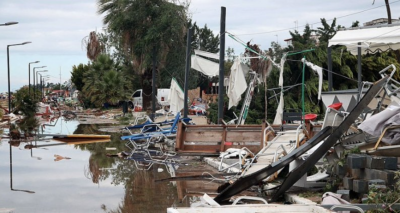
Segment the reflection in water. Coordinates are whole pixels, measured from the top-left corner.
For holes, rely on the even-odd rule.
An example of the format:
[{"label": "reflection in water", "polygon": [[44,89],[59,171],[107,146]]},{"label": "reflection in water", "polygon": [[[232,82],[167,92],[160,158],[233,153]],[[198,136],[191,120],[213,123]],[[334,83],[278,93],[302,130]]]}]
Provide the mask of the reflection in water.
[{"label": "reflection in water", "polygon": [[[65,201],[76,197],[84,208],[89,211],[116,212],[165,212],[167,207],[176,206],[185,206],[178,200],[176,186],[169,182],[156,182],[153,180],[170,177],[168,170],[164,165],[155,165],[148,171],[137,170],[133,161],[116,158],[107,158],[106,153],[118,152],[126,150],[125,143],[120,140],[120,134],[112,132],[110,143],[79,144],[71,146],[54,146],[55,141],[40,141],[24,142],[23,146],[32,148],[25,158],[21,149],[18,154],[14,149],[15,167],[23,165],[23,174],[35,171],[26,177],[20,174],[15,176],[19,186],[24,182],[24,189],[13,189],[12,146],[20,146],[19,142],[10,142],[10,187],[12,191],[18,191],[35,194],[32,199],[23,204],[14,204],[20,208],[27,208],[35,203],[37,211],[40,204],[40,212],[65,212],[58,206],[66,206]],[[74,121],[66,122],[60,118],[58,122],[54,120],[54,126],[46,126],[45,133],[65,133],[65,131],[58,132],[61,125],[63,129],[75,134],[106,134],[98,131],[99,125],[79,125]],[[57,207],[49,208],[43,201],[49,195],[56,197],[59,202],[52,201]],[[54,154],[72,157],[69,161],[64,160],[51,165]],[[82,208],[77,205],[69,208],[69,212],[82,212]],[[37,148],[47,147],[48,151],[43,152]],[[74,194],[77,190],[86,196]],[[68,165],[61,170],[57,166]],[[163,168],[164,172],[157,172],[158,168]],[[70,176],[75,170],[78,176]],[[58,176],[62,176],[64,181],[59,181]],[[17,199],[16,195],[11,195],[11,199]],[[34,191],[28,189],[35,186]],[[0,205],[4,205],[4,201],[0,201]],[[58,195],[53,191],[57,188]],[[112,147],[116,150],[106,150]],[[41,178],[48,180],[44,183]],[[87,155],[77,154],[79,153],[87,153]],[[34,185],[29,181],[34,181]]]},{"label": "reflection in water", "polygon": [[11,143],[9,143],[9,147],[10,163],[10,189],[13,191],[18,191],[30,193],[35,193],[34,191],[19,189],[17,189],[13,188],[13,177],[12,173],[13,175],[12,168],[13,164],[12,163],[12,148]]}]

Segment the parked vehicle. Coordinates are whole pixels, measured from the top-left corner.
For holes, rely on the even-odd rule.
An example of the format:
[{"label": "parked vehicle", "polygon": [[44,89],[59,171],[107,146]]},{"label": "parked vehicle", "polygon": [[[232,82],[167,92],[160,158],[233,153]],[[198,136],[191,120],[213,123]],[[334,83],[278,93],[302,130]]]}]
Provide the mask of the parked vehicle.
[{"label": "parked vehicle", "polygon": [[[133,109],[136,107],[137,108],[141,109],[143,105],[143,90],[141,89],[137,89],[132,95],[129,101],[128,102],[129,107]],[[168,98],[170,93],[170,89],[168,88],[159,88],[161,89],[157,89],[156,100],[157,98],[157,103],[162,106],[167,106],[169,105]]]}]

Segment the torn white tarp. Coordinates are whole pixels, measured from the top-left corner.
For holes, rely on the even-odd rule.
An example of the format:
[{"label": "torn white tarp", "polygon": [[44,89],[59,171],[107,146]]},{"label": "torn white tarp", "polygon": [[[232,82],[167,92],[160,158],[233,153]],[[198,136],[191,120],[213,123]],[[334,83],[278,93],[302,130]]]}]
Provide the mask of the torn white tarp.
[{"label": "torn white tarp", "polygon": [[218,60],[219,60],[219,54],[207,52],[199,50],[194,50],[195,54],[196,55],[200,55],[208,58],[212,58]]},{"label": "torn white tarp", "polygon": [[239,57],[237,57],[234,62],[234,63],[231,68],[231,72],[230,74],[227,95],[229,98],[229,104],[228,109],[229,109],[233,106],[237,105],[241,99],[241,95],[246,91],[247,87],[246,79],[245,78],[246,75],[250,69],[246,64],[240,63],[240,61]]},{"label": "torn white tarp", "polygon": [[172,78],[171,83],[170,89],[170,93],[168,99],[169,104],[170,102],[170,112],[176,113],[177,112],[181,111],[184,107],[184,91],[179,85],[175,78]]},{"label": "torn white tarp", "polygon": [[278,85],[281,87],[283,87],[283,76],[284,64],[286,60],[287,53],[283,54],[283,55],[280,62],[280,74],[279,81]]},{"label": "torn white tarp", "polygon": [[201,57],[202,56],[192,55],[191,58],[191,68],[192,68],[200,72],[209,77],[219,76],[219,63],[214,62]]},{"label": "torn white tarp", "polygon": [[283,90],[280,95],[280,99],[279,104],[277,108],[275,118],[273,122],[274,125],[282,125],[283,113],[284,103],[283,94]]},{"label": "torn white tarp", "polygon": [[308,66],[317,73],[319,78],[318,95],[318,100],[321,100],[322,85],[323,77],[322,68],[310,62],[309,62],[303,58],[302,61],[305,62],[307,66]]}]

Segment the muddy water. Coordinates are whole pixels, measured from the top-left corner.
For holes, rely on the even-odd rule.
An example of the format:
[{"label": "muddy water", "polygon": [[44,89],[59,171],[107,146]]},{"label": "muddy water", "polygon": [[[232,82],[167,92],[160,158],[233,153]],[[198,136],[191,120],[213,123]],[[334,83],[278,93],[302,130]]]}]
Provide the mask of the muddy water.
[{"label": "muddy water", "polygon": [[[79,145],[55,145],[59,142],[48,140],[31,142],[41,148],[23,149],[28,144],[23,142],[10,144],[8,139],[2,139],[0,143],[0,212],[116,212],[166,212],[166,207],[189,205],[179,202],[176,186],[169,182],[154,183],[154,179],[171,177],[164,165],[155,165],[148,170],[137,170],[133,161],[106,157],[106,153],[115,153],[124,149],[124,143],[119,140],[120,135],[112,133],[112,142],[106,143],[85,144]],[[73,134],[104,134],[97,131],[98,125],[80,125],[75,121],[65,121],[61,119],[49,121],[42,133]],[[113,147],[117,150],[107,151],[106,147]],[[163,168],[163,172],[158,172],[158,168]]]}]

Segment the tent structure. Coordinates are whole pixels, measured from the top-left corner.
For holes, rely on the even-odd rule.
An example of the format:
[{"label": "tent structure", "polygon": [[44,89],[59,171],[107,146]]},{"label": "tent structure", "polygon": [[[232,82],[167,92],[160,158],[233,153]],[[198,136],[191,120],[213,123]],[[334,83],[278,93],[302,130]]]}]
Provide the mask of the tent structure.
[{"label": "tent structure", "polygon": [[[341,30],[336,33],[334,37],[329,40],[328,49],[328,60],[331,61],[329,51],[330,47],[334,45],[342,45],[346,46],[349,51],[354,55],[358,55],[358,87],[359,94],[361,94],[362,84],[361,59],[361,54],[374,53],[391,50],[395,50],[400,49],[400,25],[396,24],[389,25],[382,25],[352,29]],[[332,78],[328,76],[329,80],[329,85],[332,85]],[[358,94],[357,101],[359,101],[361,97]],[[332,67],[330,61],[327,67]]]},{"label": "tent structure", "polygon": [[400,49],[400,25],[386,25],[382,26],[367,28],[361,28],[353,29],[338,31],[334,37],[329,40],[329,46],[336,45],[344,45],[353,55],[357,55],[358,47],[362,48],[361,49],[361,54],[374,53],[381,51],[393,50]]}]

